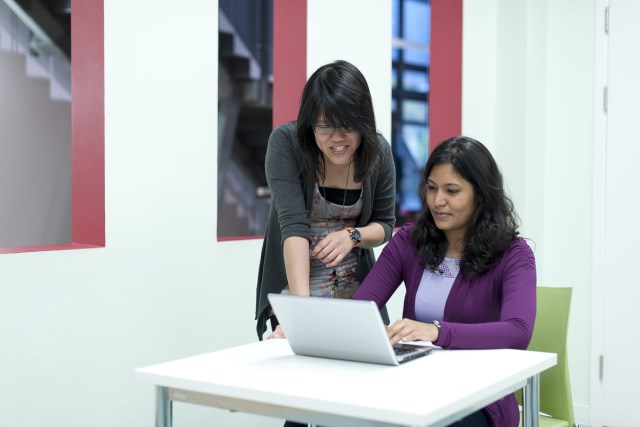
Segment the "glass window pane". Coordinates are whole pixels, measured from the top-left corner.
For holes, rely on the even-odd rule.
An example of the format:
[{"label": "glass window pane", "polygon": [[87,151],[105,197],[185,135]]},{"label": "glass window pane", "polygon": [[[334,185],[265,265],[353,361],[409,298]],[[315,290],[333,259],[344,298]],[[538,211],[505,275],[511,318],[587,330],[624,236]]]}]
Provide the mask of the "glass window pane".
[{"label": "glass window pane", "polygon": [[397,171],[397,213],[399,218],[404,221],[414,222],[417,213],[422,209],[422,202],[417,194],[418,187],[427,156],[428,146],[428,128],[424,126],[408,124],[404,124],[401,128],[401,134],[393,142],[394,156],[395,154]]},{"label": "glass window pane", "polygon": [[[428,134],[428,127],[422,125],[410,124],[403,124],[402,129],[402,137],[407,149],[418,168],[422,169],[426,163],[428,152],[429,135]],[[417,191],[417,186],[415,188]]]},{"label": "glass window pane", "polygon": [[423,48],[425,49],[418,49],[408,48],[403,50],[404,54],[404,63],[415,65],[427,67],[430,65],[430,51],[428,47]]},{"label": "glass window pane", "polygon": [[400,36],[399,13],[400,4],[400,0],[393,0],[392,5],[392,37],[395,38],[399,38]]},{"label": "glass window pane", "polygon": [[392,145],[396,164],[397,180],[396,187],[397,191],[396,208],[397,226],[414,221],[422,206],[422,202],[417,195],[417,189],[427,157],[429,138],[428,99],[430,88],[429,76],[430,54],[431,8],[429,0],[392,0],[393,26],[393,93],[392,104],[394,132]]},{"label": "glass window pane", "polygon": [[424,94],[428,93],[429,89],[428,77],[426,72],[421,71],[409,70],[405,70],[403,73],[403,91],[416,92]]},{"label": "glass window pane", "polygon": [[405,0],[403,13],[404,33],[403,38],[409,42],[421,45],[430,45],[430,4],[423,2],[425,1],[409,0]]},{"label": "glass window pane", "polygon": [[404,121],[407,121],[421,123],[427,123],[428,111],[428,106],[426,101],[412,100],[404,100],[402,103],[402,116]]}]

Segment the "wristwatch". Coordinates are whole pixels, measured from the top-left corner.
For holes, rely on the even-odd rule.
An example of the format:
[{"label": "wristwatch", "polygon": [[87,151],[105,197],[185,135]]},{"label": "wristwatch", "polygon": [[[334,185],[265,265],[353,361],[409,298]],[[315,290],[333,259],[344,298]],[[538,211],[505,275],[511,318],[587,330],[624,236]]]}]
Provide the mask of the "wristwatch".
[{"label": "wristwatch", "polygon": [[349,236],[353,243],[354,247],[361,243],[362,241],[362,236],[360,232],[355,228],[349,227],[344,228],[349,234]]}]

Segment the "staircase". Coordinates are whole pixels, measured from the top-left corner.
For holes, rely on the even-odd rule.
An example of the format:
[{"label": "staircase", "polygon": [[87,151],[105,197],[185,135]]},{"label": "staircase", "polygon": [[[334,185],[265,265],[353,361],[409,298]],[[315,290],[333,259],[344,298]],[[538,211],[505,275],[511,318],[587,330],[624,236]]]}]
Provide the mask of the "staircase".
[{"label": "staircase", "polygon": [[0,211],[0,248],[66,244],[71,241],[72,226],[71,201],[71,99],[70,68],[68,62],[53,55],[36,56],[30,44],[33,40],[31,31],[10,9],[4,0],[0,0],[0,112],[0,153],[0,198],[3,207]]},{"label": "staircase", "polygon": [[51,100],[71,103],[71,67],[69,61],[61,55],[38,53],[34,50],[34,37],[32,32],[3,0],[0,0],[0,51],[19,53],[25,57],[25,74],[30,77],[47,80],[49,84],[49,96]]},{"label": "staircase", "polygon": [[264,162],[268,138],[272,129],[272,34],[271,1],[243,0],[243,1],[220,1],[219,24],[219,93],[218,190],[218,236],[221,240],[236,238],[261,237],[265,231],[270,202],[269,194],[263,190],[267,185],[264,170]]},{"label": "staircase", "polygon": [[30,78],[25,75],[26,58],[22,53],[0,51],[0,154],[0,198],[2,205],[0,212],[0,248],[67,244],[72,240],[71,149],[71,103],[64,101],[52,100],[50,96],[50,85],[48,80]]}]

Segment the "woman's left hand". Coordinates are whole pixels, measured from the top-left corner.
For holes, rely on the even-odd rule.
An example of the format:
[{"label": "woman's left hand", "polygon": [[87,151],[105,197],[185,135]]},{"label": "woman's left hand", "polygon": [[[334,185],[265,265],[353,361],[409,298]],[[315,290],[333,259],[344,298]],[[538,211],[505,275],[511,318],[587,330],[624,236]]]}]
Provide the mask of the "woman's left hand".
[{"label": "woman's left hand", "polygon": [[435,325],[431,323],[425,323],[408,319],[402,319],[397,321],[388,327],[388,335],[392,345],[394,345],[401,341],[407,342],[410,341],[426,341],[433,342],[437,340],[439,331]]},{"label": "woman's left hand", "polygon": [[319,241],[312,251],[312,255],[324,263],[327,267],[331,268],[337,266],[348,254],[352,250],[354,246],[348,232],[344,230],[340,230],[340,231],[329,233],[326,237]]},{"label": "woman's left hand", "polygon": [[267,337],[268,341],[270,339],[282,339],[286,338],[286,336],[281,326],[279,325],[277,325],[275,330]]}]

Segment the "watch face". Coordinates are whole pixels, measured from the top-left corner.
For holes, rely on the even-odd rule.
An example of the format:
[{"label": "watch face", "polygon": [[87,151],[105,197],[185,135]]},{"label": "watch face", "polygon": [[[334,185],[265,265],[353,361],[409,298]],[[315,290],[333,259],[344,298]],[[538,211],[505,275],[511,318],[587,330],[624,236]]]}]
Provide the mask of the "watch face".
[{"label": "watch face", "polygon": [[350,236],[355,245],[361,243],[362,239],[361,233],[356,229],[355,228],[350,230]]}]

